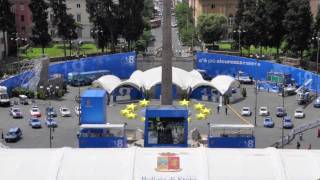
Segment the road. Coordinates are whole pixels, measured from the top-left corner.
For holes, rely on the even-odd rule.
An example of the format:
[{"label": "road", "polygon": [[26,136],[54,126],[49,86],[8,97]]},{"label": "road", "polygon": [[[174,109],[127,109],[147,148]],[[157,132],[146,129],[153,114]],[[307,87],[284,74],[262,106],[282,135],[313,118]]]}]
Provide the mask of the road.
[{"label": "road", "polygon": [[[42,117],[43,129],[32,129],[28,124],[30,105],[21,106],[25,118],[21,119],[14,119],[9,116],[9,108],[0,107],[0,131],[7,132],[10,127],[20,127],[23,132],[23,139],[16,143],[3,144],[13,148],[49,148],[49,129],[45,125]],[[79,128],[78,123],[78,116],[75,115],[74,108],[76,105],[74,98],[78,93],[78,88],[73,87],[69,87],[69,92],[60,100],[52,100],[51,103],[57,110],[62,105],[70,108],[72,112],[72,117],[61,117],[60,115],[56,118],[58,125],[53,134],[54,138],[52,142],[54,147],[78,147],[78,144],[76,135]],[[257,127],[255,128],[256,144],[256,148],[263,148],[268,147],[281,138],[281,119],[275,117],[275,108],[282,104],[282,100],[277,94],[264,92],[259,92],[258,101],[258,107],[267,105],[275,122],[275,128],[263,128],[263,117],[257,116]],[[208,128],[207,122],[222,124],[235,124],[244,123],[234,114],[229,110],[227,115],[225,115],[223,106],[219,114],[216,111],[217,103],[204,101],[202,103],[213,110],[213,114],[210,115],[207,120],[197,120],[194,116],[198,113],[193,108],[193,104],[199,102],[192,100],[190,107],[192,120],[189,124],[188,130],[190,131],[195,128],[199,129],[202,135],[206,136]],[[144,123],[138,119],[134,120],[128,120],[119,114],[120,110],[124,108],[126,104],[115,104],[107,107],[107,121],[111,123],[122,123],[127,122],[128,132],[138,129],[144,130]],[[246,86],[248,97],[239,101],[240,94],[234,94],[233,97],[239,100],[231,105],[234,109],[240,112],[243,106],[248,106],[254,110],[254,93],[253,86]],[[306,118],[302,119],[293,119],[294,125],[297,126],[304,123],[316,120],[319,116],[320,109],[313,108],[311,104],[305,107]],[[312,143],[312,148],[316,149],[320,149],[320,139],[317,138],[316,129],[312,129],[304,133],[304,139],[301,143],[303,149],[308,145]],[[285,107],[292,118],[294,110],[299,106],[295,103],[295,96],[285,97]],[[37,100],[36,103],[40,108],[43,114],[45,111],[45,107],[49,106],[49,101]],[[295,148],[297,138],[293,142],[284,148]],[[244,118],[254,125],[254,116]],[[158,105],[161,103],[157,100],[152,100],[152,105]],[[284,130],[286,136],[291,130]],[[178,106],[178,102],[175,100],[174,105]],[[81,90],[82,92],[87,87],[82,87]],[[141,116],[140,109],[137,113]]]}]

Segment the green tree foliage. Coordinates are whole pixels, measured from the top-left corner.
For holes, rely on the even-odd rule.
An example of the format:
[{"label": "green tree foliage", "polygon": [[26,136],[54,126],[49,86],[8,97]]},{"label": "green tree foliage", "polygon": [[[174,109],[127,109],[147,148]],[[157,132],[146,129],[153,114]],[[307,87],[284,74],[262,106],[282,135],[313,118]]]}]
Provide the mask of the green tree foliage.
[{"label": "green tree foliage", "polygon": [[283,22],[285,27],[287,31],[286,38],[288,49],[292,51],[293,53],[298,54],[300,55],[301,59],[303,58],[303,54],[304,50],[308,48],[309,42],[312,35],[312,31],[311,27],[312,25],[313,19],[310,8],[309,1],[307,0],[290,0],[290,1],[287,5],[288,9],[287,13],[285,15],[284,22]]},{"label": "green tree foliage", "polygon": [[225,16],[217,14],[204,14],[198,17],[198,23],[197,25],[199,34],[202,41],[206,43],[213,44],[217,41],[221,39],[224,33],[226,32],[227,28],[227,20]]},{"label": "green tree foliage", "polygon": [[[7,0],[0,0],[0,30],[3,31],[3,37],[5,37],[5,33],[11,34],[11,33],[15,32],[15,20],[14,22],[15,17],[13,13],[12,13],[10,9],[11,9],[11,3]],[[5,47],[4,50],[8,49],[7,48],[6,45],[8,44],[4,43]],[[5,55],[9,54],[7,53],[9,52],[5,52]]]},{"label": "green tree foliage", "polygon": [[47,10],[49,6],[44,0],[31,0],[29,6],[30,9],[32,13],[32,20],[33,22],[32,35],[31,39],[35,45],[41,45],[42,49],[42,54],[44,54],[44,50],[46,46],[50,43],[51,39],[51,38],[48,32],[48,21],[47,23],[48,14]]},{"label": "green tree foliage", "polygon": [[93,23],[94,27],[94,29],[100,30],[102,32],[99,36],[102,47],[103,48],[107,45],[108,41],[111,45],[111,48],[112,52],[115,52],[115,46],[117,42],[117,40],[122,31],[121,22],[121,20],[122,16],[118,14],[123,11],[119,10],[119,6],[115,4],[114,4],[112,0],[86,0],[86,3],[87,11],[89,14],[89,20]]},{"label": "green tree foliage", "polygon": [[189,6],[188,4],[183,2],[184,3],[179,3],[176,5],[175,12],[177,21],[178,29],[181,40],[185,45],[192,46],[194,41],[196,41],[197,37],[196,32],[196,28],[195,28],[193,19],[192,10]]},{"label": "green tree foliage", "polygon": [[[64,40],[68,40],[71,48],[71,42],[72,40],[77,38],[77,36],[76,29],[80,27],[79,26],[75,21],[73,17],[73,15],[67,13],[67,9],[65,0],[50,0],[50,7],[52,8],[54,16],[53,23],[53,25],[57,27],[58,31],[58,35]],[[66,48],[64,43],[65,57],[66,55]]]},{"label": "green tree foliage", "polygon": [[120,7],[121,13],[119,14],[123,17],[121,18],[122,24],[122,34],[128,43],[128,49],[131,50],[131,44],[137,41],[143,33],[144,28],[145,26],[142,11],[143,13],[144,7],[144,0],[126,1],[128,0],[120,0]]},{"label": "green tree foliage", "polygon": [[265,8],[264,12],[266,17],[262,22],[264,22],[267,31],[268,37],[268,46],[275,47],[276,47],[277,51],[277,56],[279,56],[279,49],[286,33],[286,30],[283,23],[285,14],[286,14],[287,10],[287,1],[289,0],[280,0],[282,1],[276,0],[265,0]]},{"label": "green tree foliage", "polygon": [[154,1],[152,0],[144,0],[144,4],[142,14],[144,18],[152,19],[154,16],[155,7],[154,6]]}]

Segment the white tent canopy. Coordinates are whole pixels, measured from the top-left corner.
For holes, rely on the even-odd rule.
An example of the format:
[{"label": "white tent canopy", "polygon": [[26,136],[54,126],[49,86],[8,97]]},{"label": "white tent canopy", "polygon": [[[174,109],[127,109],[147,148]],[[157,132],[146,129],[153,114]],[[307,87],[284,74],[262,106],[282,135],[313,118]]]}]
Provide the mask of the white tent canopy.
[{"label": "white tent canopy", "polygon": [[[128,80],[122,81],[118,78],[116,76],[110,75],[103,76],[94,82],[94,84],[98,84],[106,90],[110,94],[117,88],[122,86],[129,85],[138,89],[149,90],[156,85],[161,83],[161,79],[162,67],[156,67],[143,72],[138,70],[133,73]],[[183,90],[187,90],[189,89],[193,90],[201,86],[208,86],[217,89],[221,94],[225,94],[230,87],[236,84],[237,81],[233,78],[229,76],[218,76],[214,78],[211,82],[204,80],[199,72],[195,70],[189,72],[176,67],[172,67],[172,82]]]},{"label": "white tent canopy", "polygon": [[[0,180],[19,180],[23,179],[42,180],[86,180],[90,179],[99,180],[121,180],[138,179],[142,180],[161,179],[181,179],[212,180],[216,179],[223,180],[257,180],[315,180],[320,178],[320,150],[279,150],[274,148],[258,149],[220,149],[198,148],[135,148],[113,149],[80,149],[62,148],[60,149],[0,149]],[[174,166],[170,169],[165,165],[161,167],[159,161],[167,159],[168,156],[173,157],[175,161]]]}]

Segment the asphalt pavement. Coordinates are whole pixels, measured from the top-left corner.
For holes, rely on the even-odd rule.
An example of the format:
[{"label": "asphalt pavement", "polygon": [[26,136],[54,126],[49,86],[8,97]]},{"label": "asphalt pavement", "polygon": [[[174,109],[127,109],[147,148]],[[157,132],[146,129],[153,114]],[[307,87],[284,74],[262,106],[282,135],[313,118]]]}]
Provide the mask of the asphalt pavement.
[{"label": "asphalt pavement", "polygon": [[[40,107],[42,114],[41,120],[42,122],[42,129],[33,129],[27,124],[30,117],[29,112],[31,105],[19,105],[24,115],[24,119],[13,119],[9,114],[9,108],[0,107],[0,131],[7,132],[10,127],[20,127],[23,132],[23,138],[19,141],[15,143],[4,143],[4,145],[14,148],[49,148],[49,129],[44,124],[44,118],[45,108],[49,105],[49,101],[36,100],[36,104]],[[54,130],[52,143],[54,147],[78,147],[77,139],[76,135],[79,128],[78,123],[79,119],[76,115],[74,109],[76,105],[75,97],[78,93],[78,88],[74,87],[69,87],[69,91],[61,100],[51,100],[51,104],[54,106],[58,113],[56,120],[59,126]],[[275,128],[263,128],[263,117],[257,115],[257,127],[255,128],[256,144],[256,148],[263,148],[268,147],[281,138],[282,129],[281,126],[281,118],[275,117],[275,107],[282,105],[282,98],[275,93],[259,92],[258,94],[257,107],[264,106],[268,107],[275,122]],[[189,124],[189,132],[196,127],[204,137],[208,132],[208,122],[220,124],[245,124],[240,118],[229,109],[227,116],[225,113],[223,106],[218,115],[217,108],[218,103],[205,101],[201,102],[211,109],[213,113],[205,120],[197,120],[194,116],[198,113],[192,106],[199,101],[192,100],[190,106],[192,120]],[[111,123],[127,123],[128,132],[132,132],[137,129],[144,130],[144,123],[138,119],[134,120],[128,120],[120,115],[120,110],[125,108],[126,104],[112,104],[107,107],[107,121]],[[290,96],[285,98],[285,106],[289,115],[293,117],[294,110],[298,107],[303,107],[307,117],[303,119],[292,119],[295,126],[319,119],[320,109],[313,108],[312,103],[305,107],[297,105],[295,101],[295,96]],[[242,100],[239,91],[231,97],[232,108],[240,113],[242,106],[249,106],[253,111],[255,99],[253,86],[247,86],[247,97]],[[312,129],[303,134],[303,141],[300,142],[303,149],[311,144],[314,149],[320,149],[320,138],[317,138],[316,129]],[[59,110],[59,106],[65,106],[71,109],[72,113],[72,117],[61,117]],[[291,143],[284,148],[296,148],[296,144],[297,138]],[[254,125],[254,114],[250,117],[243,117]],[[150,104],[157,105],[161,103],[157,100],[152,100]],[[142,116],[141,109],[137,111],[140,118]],[[291,130],[284,130],[286,136]],[[174,105],[178,106],[178,102],[174,100]],[[82,86],[81,91],[87,88]]]}]

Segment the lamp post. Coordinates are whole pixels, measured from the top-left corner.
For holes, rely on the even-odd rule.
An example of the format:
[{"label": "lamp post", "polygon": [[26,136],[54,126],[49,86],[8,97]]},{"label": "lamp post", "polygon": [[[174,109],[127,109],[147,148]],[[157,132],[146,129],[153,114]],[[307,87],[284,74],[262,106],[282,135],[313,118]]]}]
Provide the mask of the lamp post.
[{"label": "lamp post", "polygon": [[99,44],[100,37],[103,32],[103,30],[99,29],[101,30],[98,29],[96,30],[91,30],[90,32],[96,36],[97,40],[97,52],[98,54]]},{"label": "lamp post", "polygon": [[316,96],[318,97],[319,79],[318,75],[319,71],[319,44],[320,38],[319,33],[318,31],[316,36],[312,38],[312,40],[316,40],[317,44],[317,52],[316,67],[316,73],[317,77],[315,78],[317,78],[316,83]]},{"label": "lamp post", "polygon": [[240,56],[242,55],[241,44],[241,33],[247,32],[245,30],[241,30],[241,28],[240,26],[238,30],[235,30],[232,32],[237,33],[238,33],[238,39],[239,43],[238,41],[239,45],[238,43]]},{"label": "lamp post", "polygon": [[9,38],[11,39],[9,40],[16,41],[17,55],[18,60],[19,60],[20,54],[19,48],[19,44],[20,40],[22,41],[26,41],[27,39],[28,38],[24,38],[20,37],[20,34],[18,33],[14,33],[14,34],[16,37]]},{"label": "lamp post", "polygon": [[256,55],[256,59],[255,70],[255,77],[256,75],[255,80],[255,110],[254,123],[256,127],[257,125],[257,99],[258,95],[257,97],[258,90],[257,88],[258,88],[257,84],[258,78],[258,58],[260,58],[259,55]]},{"label": "lamp post", "polygon": [[[282,150],[284,147],[284,117],[285,117],[283,114],[282,121]],[[282,96],[282,103],[283,111],[285,111],[284,104],[284,92],[285,94],[284,87],[284,80],[283,78],[282,90],[282,94],[281,92]]]}]

